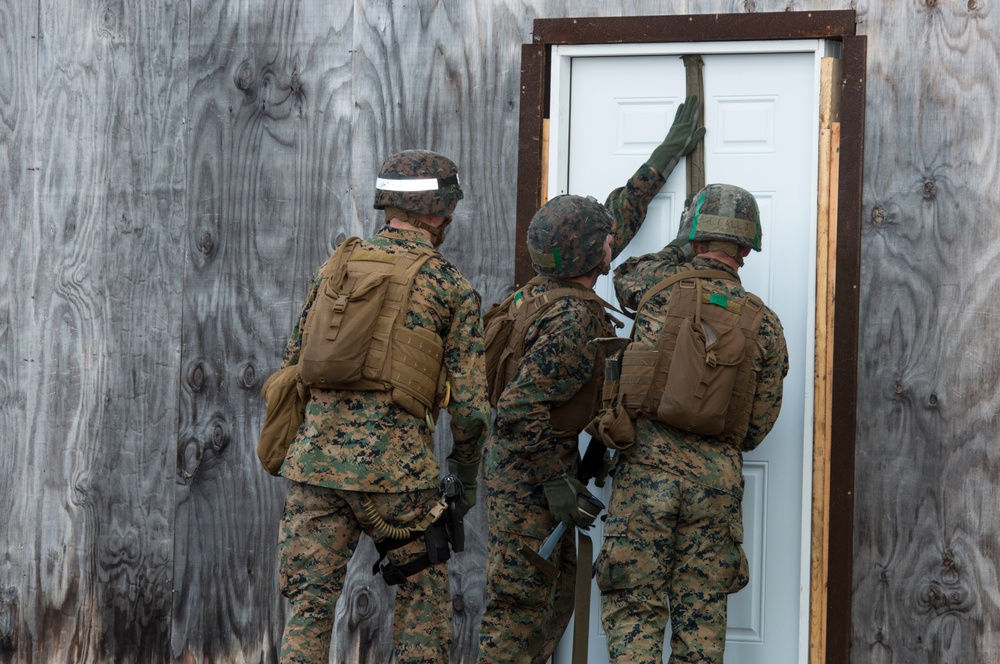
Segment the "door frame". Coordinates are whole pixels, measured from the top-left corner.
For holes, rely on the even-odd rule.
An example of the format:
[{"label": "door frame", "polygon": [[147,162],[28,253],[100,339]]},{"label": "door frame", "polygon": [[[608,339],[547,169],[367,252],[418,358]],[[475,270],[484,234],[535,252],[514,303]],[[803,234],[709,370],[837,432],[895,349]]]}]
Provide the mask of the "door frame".
[{"label": "door frame", "polygon": [[853,503],[855,458],[860,257],[866,58],[866,37],[857,35],[855,10],[768,13],[535,19],[531,44],[522,44],[519,146],[516,216],[515,284],[525,284],[533,274],[525,243],[529,221],[542,202],[546,166],[543,126],[549,115],[552,45],[681,42],[759,41],[798,39],[821,39],[841,42],[842,77],[840,83],[840,151],[837,186],[838,196],[835,265],[836,305],[833,318],[831,398],[830,414],[829,502],[825,507],[828,531],[837,535],[826,538],[826,579],[836,579],[837,583],[827,583],[822,631],[826,664],[850,664],[853,563]]}]

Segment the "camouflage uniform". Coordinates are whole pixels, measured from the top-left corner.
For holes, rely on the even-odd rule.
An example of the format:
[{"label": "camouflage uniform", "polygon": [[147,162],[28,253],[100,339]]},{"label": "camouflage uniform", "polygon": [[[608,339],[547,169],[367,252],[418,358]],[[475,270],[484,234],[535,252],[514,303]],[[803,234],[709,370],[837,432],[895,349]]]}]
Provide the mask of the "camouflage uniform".
[{"label": "camouflage uniform", "polygon": [[[771,429],[780,411],[783,379],[788,370],[788,356],[780,322],[772,310],[766,309],[758,339],[763,354],[755,366],[757,381],[749,427],[744,440],[725,440],[686,433],[640,416],[636,424],[636,444],[617,455],[613,494],[606,521],[604,545],[596,563],[596,578],[602,593],[602,618],[612,662],[662,662],[664,631],[669,618],[672,626],[670,662],[721,662],[725,643],[727,596],[748,583],[746,558],[742,548],[742,452],[754,449]],[[614,281],[620,302],[634,309],[644,293],[685,263],[683,250],[669,245],[660,252],[630,259],[616,270]],[[653,348],[660,333],[673,287],[655,293],[636,318],[635,340]],[[707,283],[737,299],[747,294],[737,281],[711,280]],[[690,261],[694,268],[737,272],[720,261],[698,255]]]},{"label": "camouflage uniform", "polygon": [[[441,466],[434,452],[434,442],[425,421],[410,414],[392,401],[388,392],[312,389],[303,424],[288,451],[280,473],[291,481],[281,522],[279,543],[281,588],[293,608],[282,641],[282,662],[327,664],[335,606],[343,587],[345,571],[361,532],[377,537],[361,506],[367,496],[387,522],[398,527],[419,522],[437,500]],[[483,363],[483,346],[479,296],[453,264],[436,254],[422,267],[415,280],[404,322],[409,329],[418,326],[435,330],[444,342],[444,360],[451,386],[450,414],[455,458],[464,464],[478,461],[489,418]],[[451,606],[447,566],[434,564],[398,588],[394,624],[396,662],[444,662],[450,656]],[[386,227],[361,245],[396,254],[430,243],[421,232]],[[283,366],[298,363],[305,320],[323,279],[318,271],[298,322],[287,345]],[[390,561],[401,565],[425,553],[420,540],[389,553]]]},{"label": "camouflage uniform", "polygon": [[[518,551],[523,546],[536,551],[558,523],[550,513],[542,487],[543,480],[565,473],[576,478],[579,464],[578,432],[556,434],[550,423],[550,410],[570,400],[594,376],[596,348],[589,340],[608,334],[601,307],[567,296],[546,309],[526,332],[524,356],[517,372],[500,397],[494,427],[486,443],[483,468],[489,520],[489,540],[487,564],[487,605],[480,632],[480,662],[544,662],[550,657],[574,611],[576,561],[575,534],[571,529],[560,541],[548,560],[561,571],[556,582],[547,578]],[[656,171],[644,163],[624,187],[614,190],[605,204],[614,218],[611,247],[616,257],[638,232],[649,205],[666,180]],[[535,289],[542,292],[575,284],[550,278]]]}]

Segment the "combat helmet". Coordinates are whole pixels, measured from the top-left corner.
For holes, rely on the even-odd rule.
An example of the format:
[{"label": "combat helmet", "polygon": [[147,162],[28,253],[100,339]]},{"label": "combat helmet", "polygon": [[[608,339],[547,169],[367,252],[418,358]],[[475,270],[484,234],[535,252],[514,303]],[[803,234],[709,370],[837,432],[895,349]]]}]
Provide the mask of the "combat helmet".
[{"label": "combat helmet", "polygon": [[533,268],[540,275],[562,278],[570,278],[586,274],[596,267],[603,265],[605,274],[609,267],[605,263],[604,247],[608,234],[612,232],[613,220],[607,209],[593,198],[574,195],[559,195],[546,202],[534,215],[530,222],[527,233],[527,246]]},{"label": "combat helmet", "polygon": [[683,215],[681,228],[690,228],[688,239],[694,242],[710,242],[714,241],[729,242],[761,251],[762,231],[758,206],[754,196],[746,190],[735,185],[723,184],[709,184],[697,193]]},{"label": "combat helmet", "polygon": [[414,213],[445,217],[451,216],[459,200],[464,197],[459,183],[457,166],[453,161],[439,154],[425,150],[406,150],[388,157],[380,168],[375,185],[374,209],[390,208]]}]

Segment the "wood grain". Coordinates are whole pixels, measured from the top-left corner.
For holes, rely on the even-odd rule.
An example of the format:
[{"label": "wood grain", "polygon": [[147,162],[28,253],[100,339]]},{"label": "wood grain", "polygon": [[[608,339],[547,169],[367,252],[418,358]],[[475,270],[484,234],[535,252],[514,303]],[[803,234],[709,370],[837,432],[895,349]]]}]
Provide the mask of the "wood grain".
[{"label": "wood grain", "polygon": [[[502,298],[513,284],[520,56],[536,18],[677,13],[728,13],[857,9],[869,49],[858,385],[854,576],[829,581],[853,586],[853,662],[935,663],[997,660],[1000,654],[998,487],[996,293],[998,181],[999,13],[982,0],[877,3],[846,0],[692,0],[668,5],[655,1],[475,0],[322,2],[315,0],[167,2],[0,2],[0,212],[6,221],[5,266],[0,272],[0,430],[8,445],[0,457],[0,662],[21,664],[131,662],[274,663],[286,611],[277,589],[275,540],[285,484],[265,474],[253,455],[262,414],[259,386],[276,365],[312,272],[343,237],[374,232],[383,221],[371,207],[375,171],[390,152],[419,147],[443,152],[459,164],[465,195],[443,248],[489,304]],[[391,593],[362,573],[372,555],[366,542],[353,561],[336,634],[340,661],[386,661],[391,650]],[[454,661],[473,662],[484,599],[485,512],[481,502],[470,518],[468,550],[450,563],[456,607]],[[443,456],[451,446],[446,432],[436,442]]]},{"label": "wood grain", "polygon": [[340,4],[287,2],[272,3],[213,3],[192,5],[190,49],[187,65],[188,109],[187,149],[189,205],[184,241],[189,259],[185,274],[179,431],[176,446],[176,588],[172,610],[171,656],[199,661],[276,661],[284,619],[284,604],[277,591],[277,529],[285,483],[264,473],[254,453],[264,410],[258,390],[277,365],[313,272],[326,257],[334,236],[352,227],[348,191],[351,9]]},{"label": "wood grain", "polygon": [[[997,272],[989,267],[998,254],[994,214],[998,201],[998,78],[981,74],[1000,70],[1000,46],[995,38],[997,16],[980,3],[923,3],[870,6],[866,24],[869,36],[868,134],[866,138],[865,191],[858,406],[858,450],[856,476],[853,640],[857,662],[898,662],[995,661],[999,655],[1000,612],[996,594],[998,531],[994,524],[997,500],[997,372],[1000,366],[995,340]],[[917,59],[905,42],[922,45]]]}]

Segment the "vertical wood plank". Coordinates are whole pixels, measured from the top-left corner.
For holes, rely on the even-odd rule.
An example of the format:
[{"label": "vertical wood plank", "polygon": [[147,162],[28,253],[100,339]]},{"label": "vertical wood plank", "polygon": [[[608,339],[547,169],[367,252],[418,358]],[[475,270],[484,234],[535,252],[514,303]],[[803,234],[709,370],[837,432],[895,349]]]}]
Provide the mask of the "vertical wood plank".
[{"label": "vertical wood plank", "polygon": [[37,543],[31,523],[31,511],[39,497],[28,492],[29,475],[41,472],[32,466],[32,447],[26,444],[29,439],[28,403],[36,397],[38,388],[31,380],[38,375],[36,338],[40,325],[35,320],[32,286],[42,232],[36,213],[39,173],[32,149],[35,141],[38,6],[26,3],[0,3],[0,169],[8,179],[6,187],[0,187],[0,212],[8,231],[5,240],[5,269],[0,269],[0,431],[7,442],[0,456],[0,662],[7,664],[26,657],[31,645],[22,628],[23,620],[36,612],[29,578]]},{"label": "vertical wood plank", "polygon": [[[6,561],[15,560],[22,584],[14,602],[6,582],[0,593],[6,611],[3,642],[13,661],[41,662],[165,656],[171,584],[172,517],[162,498],[171,494],[169,445],[176,397],[180,257],[176,241],[183,202],[183,156],[180,152],[181,102],[169,73],[176,63],[174,46],[185,42],[185,14],[166,8],[85,2],[68,7],[24,2],[25,15],[14,17],[12,38],[21,39],[31,85],[14,89],[11,109],[32,110],[37,133],[25,126],[13,134],[25,141],[13,178],[30,169],[33,182],[16,191],[18,213],[11,219],[27,258],[18,270],[15,313],[22,336],[17,348],[23,392],[17,397],[25,425],[13,439],[20,451],[9,458],[19,476]],[[5,112],[3,117],[20,125],[21,119]]]},{"label": "vertical wood plank", "polygon": [[176,589],[172,617],[172,657],[203,661],[275,661],[284,621],[284,603],[278,593],[276,543],[285,482],[265,474],[256,457],[256,443],[263,414],[260,386],[277,366],[312,273],[330,252],[331,234],[349,226],[352,215],[349,198],[352,6],[342,3],[280,1],[268,3],[246,1],[192,4],[188,84],[189,112],[187,136],[190,202],[184,239],[189,258],[185,280],[179,434],[176,441],[177,525],[175,565]]},{"label": "vertical wood plank", "polygon": [[[889,662],[996,661],[1000,656],[1000,611],[996,589],[1000,544],[995,515],[1000,497],[996,480],[1000,463],[996,443],[1000,357],[996,340],[996,296],[1000,275],[991,267],[997,251],[995,211],[1000,205],[1000,119],[996,111],[1000,98],[998,17],[979,2],[947,3],[921,2],[872,6],[867,24],[870,59],[862,245],[863,251],[859,349],[857,491],[855,507],[853,650],[856,661]],[[917,59],[908,44],[922,44]]]}]

